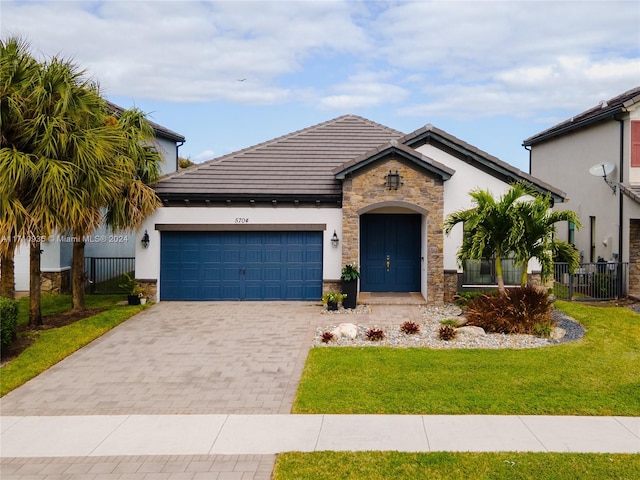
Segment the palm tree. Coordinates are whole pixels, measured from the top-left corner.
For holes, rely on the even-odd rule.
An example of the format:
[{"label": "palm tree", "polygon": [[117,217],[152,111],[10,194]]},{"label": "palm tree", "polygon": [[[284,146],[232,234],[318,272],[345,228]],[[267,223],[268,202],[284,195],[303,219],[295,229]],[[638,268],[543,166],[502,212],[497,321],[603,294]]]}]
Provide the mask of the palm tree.
[{"label": "palm tree", "polygon": [[37,68],[37,63],[28,53],[28,44],[17,38],[12,38],[5,42],[0,40],[0,216],[0,274],[1,278],[0,295],[13,299],[15,295],[14,270],[14,254],[18,239],[21,235],[28,236],[29,215],[17,193],[21,180],[31,175],[31,163],[27,154],[12,148],[17,142],[27,102],[26,97],[34,77],[34,73]]},{"label": "palm tree", "polygon": [[[78,198],[78,205],[83,205],[77,216],[71,219],[69,226],[72,230],[74,235],[72,266],[72,302],[73,310],[81,310],[85,308],[84,293],[84,259],[85,243],[83,239],[94,231],[103,220],[114,230],[124,230],[137,229],[148,215],[161,204],[155,192],[148,184],[156,182],[159,176],[162,157],[150,144],[155,137],[154,131],[141,111],[133,109],[120,112],[117,120],[111,116],[110,123],[119,135],[116,151],[111,163],[120,165],[115,171],[116,175],[105,175],[105,166],[93,163],[83,167],[84,174],[78,177],[78,191],[84,193],[84,199]],[[102,169],[89,175],[90,169]],[[95,193],[102,192],[101,196]]]},{"label": "palm tree", "polygon": [[456,224],[463,223],[463,237],[461,246],[457,254],[457,259],[460,264],[467,260],[480,260],[494,257],[498,289],[502,296],[506,293],[503,276],[502,259],[507,255],[515,250],[514,246],[518,240],[519,232],[513,228],[516,215],[516,204],[531,192],[523,183],[515,183],[497,202],[488,190],[475,189],[469,193],[475,206],[470,209],[457,211],[447,216],[444,223],[444,231],[448,236]]},{"label": "palm tree", "polygon": [[516,219],[513,227],[519,232],[519,241],[514,245],[515,249],[516,264],[522,265],[523,270],[521,282],[522,287],[527,284],[527,264],[531,258],[536,258],[541,265],[541,279],[544,284],[553,274],[554,257],[558,256],[564,259],[568,265],[571,274],[579,267],[579,254],[572,245],[567,242],[554,239],[555,227],[556,223],[565,221],[574,223],[578,229],[581,226],[577,214],[571,210],[551,211],[551,200],[549,196],[545,196],[532,192],[533,199],[516,205]]},{"label": "palm tree", "polygon": [[[0,173],[2,181],[2,203],[12,207],[1,216],[0,233],[30,238],[30,324],[42,324],[40,309],[40,239],[48,237],[55,229],[75,231],[78,224],[91,224],[98,219],[91,207],[99,199],[104,201],[117,193],[117,189],[113,181],[126,172],[116,153],[118,142],[122,137],[118,129],[106,121],[106,105],[100,96],[96,85],[84,78],[84,73],[70,62],[54,58],[47,62],[35,64],[12,94],[12,98],[6,101],[12,105],[7,124],[13,128],[9,131],[11,136],[4,137],[0,159]],[[2,45],[3,63],[19,63],[20,59],[30,57],[26,44],[12,39]]]}]

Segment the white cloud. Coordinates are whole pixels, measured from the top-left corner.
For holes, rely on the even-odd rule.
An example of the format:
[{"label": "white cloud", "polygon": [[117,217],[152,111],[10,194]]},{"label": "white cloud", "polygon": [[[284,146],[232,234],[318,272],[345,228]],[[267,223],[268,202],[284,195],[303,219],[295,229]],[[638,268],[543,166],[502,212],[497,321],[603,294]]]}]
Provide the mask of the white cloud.
[{"label": "white cloud", "polygon": [[2,0],[2,35],[23,34],[37,51],[72,58],[99,80],[108,95],[182,103],[203,103],[219,100],[240,105],[281,105],[296,102],[323,110],[346,110],[393,105],[399,115],[440,116],[466,118],[506,115],[546,118],[559,108],[575,111],[616,94],[640,84],[640,50],[637,27],[640,22],[639,2],[562,1],[526,2],[504,1],[394,2],[304,1],[217,1],[109,1],[75,2],[60,0],[29,2]]},{"label": "white cloud", "polygon": [[197,164],[198,163],[212,159],[215,157],[215,152],[212,150],[208,149],[201,152],[196,155],[194,160]]}]

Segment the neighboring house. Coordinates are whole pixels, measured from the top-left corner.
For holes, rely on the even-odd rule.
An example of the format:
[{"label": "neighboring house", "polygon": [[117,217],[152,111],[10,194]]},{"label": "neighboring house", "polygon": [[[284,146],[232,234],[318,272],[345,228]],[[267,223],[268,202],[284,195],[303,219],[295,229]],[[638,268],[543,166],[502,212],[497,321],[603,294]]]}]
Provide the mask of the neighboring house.
[{"label": "neighboring house", "polygon": [[[525,140],[523,144],[530,152],[530,171],[535,176],[553,183],[567,193],[569,204],[556,205],[558,209],[569,208],[579,215],[583,229],[577,230],[570,224],[565,231],[559,230],[557,237],[575,244],[584,262],[596,262],[599,257],[609,262],[629,262],[628,293],[640,297],[640,87],[636,87],[611,99],[602,101],[597,105],[561,123]],[[595,175],[603,175],[610,170],[604,180]]]},{"label": "neighboring house", "polygon": [[558,201],[564,201],[565,193],[430,125],[408,135],[358,116],[346,115],[169,175],[160,180],[155,188],[164,205],[148,218],[143,227],[151,236],[148,248],[136,245],[136,279],[157,284],[157,300],[318,300],[324,290],[338,288],[342,265],[355,262],[361,267],[360,292],[420,292],[429,304],[448,302],[463,285],[464,273],[455,260],[463,234],[459,225],[448,238],[443,233],[443,220],[448,213],[471,206],[469,191],[475,188],[488,189],[497,196],[503,194],[512,182],[525,179]]},{"label": "neighboring house", "polygon": [[[68,292],[70,288],[70,274],[72,258],[72,242],[65,235],[54,234],[54,241],[42,243],[41,271],[42,291]],[[125,232],[121,234],[115,234],[103,226],[90,236],[90,241],[85,244],[85,257],[113,257],[117,258],[134,257],[135,253],[136,233]],[[178,170],[178,149],[185,141],[185,137],[156,123],[149,121],[155,132],[154,146],[163,157],[162,174],[172,173]],[[15,285],[17,293],[29,291],[29,244],[22,244],[17,247],[14,257],[15,269]],[[112,103],[108,102],[109,107],[117,116],[125,110]]]}]

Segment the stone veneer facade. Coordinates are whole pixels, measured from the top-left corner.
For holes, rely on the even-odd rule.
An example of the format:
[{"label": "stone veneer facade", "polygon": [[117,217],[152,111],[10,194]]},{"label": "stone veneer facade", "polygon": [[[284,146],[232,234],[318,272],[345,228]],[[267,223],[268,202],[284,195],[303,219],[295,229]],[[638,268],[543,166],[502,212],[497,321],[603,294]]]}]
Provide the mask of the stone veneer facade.
[{"label": "stone veneer facade", "polygon": [[[422,244],[426,243],[426,300],[429,305],[443,305],[445,296],[443,249],[444,191],[443,180],[438,176],[416,166],[392,157],[361,167],[343,180],[342,221],[342,254],[343,264],[359,261],[360,233],[360,215],[385,208],[400,209],[409,213],[421,213],[426,224],[426,238],[421,239]],[[401,176],[402,185],[396,190],[386,189],[386,177],[389,171],[397,171]]]}]

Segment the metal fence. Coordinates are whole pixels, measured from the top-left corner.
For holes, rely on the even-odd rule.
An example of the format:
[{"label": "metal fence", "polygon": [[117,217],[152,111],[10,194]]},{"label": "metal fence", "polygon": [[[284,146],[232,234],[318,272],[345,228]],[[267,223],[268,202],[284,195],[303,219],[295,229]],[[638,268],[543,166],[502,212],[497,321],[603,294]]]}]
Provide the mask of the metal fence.
[{"label": "metal fence", "polygon": [[[466,260],[463,269],[463,285],[471,285],[475,286],[488,285],[497,285],[497,279],[495,265],[495,258],[490,258],[479,261],[477,260]],[[503,278],[505,285],[520,285],[522,274],[522,268],[515,265],[514,259],[506,258],[502,260]]]},{"label": "metal fence", "polygon": [[123,289],[119,287],[123,280],[124,273],[128,273],[132,275],[135,269],[135,257],[129,257],[117,258],[115,257],[85,257],[85,272],[87,279],[85,289],[85,293],[102,294],[123,293]]},{"label": "metal fence", "polygon": [[580,301],[596,301],[617,299],[626,295],[629,264],[621,262],[599,262],[595,263],[583,263],[574,273],[570,275],[567,263],[554,263],[554,293],[557,298],[562,299]]}]

